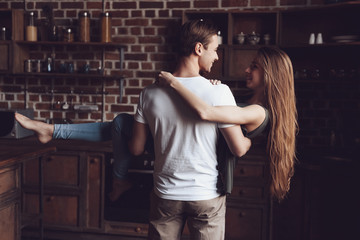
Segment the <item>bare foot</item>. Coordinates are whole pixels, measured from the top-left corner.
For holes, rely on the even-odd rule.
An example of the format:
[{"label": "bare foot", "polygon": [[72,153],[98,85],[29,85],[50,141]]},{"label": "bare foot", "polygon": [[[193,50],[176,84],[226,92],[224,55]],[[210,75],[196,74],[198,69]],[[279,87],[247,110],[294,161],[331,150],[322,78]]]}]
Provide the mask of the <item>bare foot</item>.
[{"label": "bare foot", "polygon": [[52,137],[54,129],[54,125],[45,123],[40,121],[33,120],[21,114],[17,113],[15,113],[15,118],[19,123],[21,126],[27,129],[31,130],[35,132],[37,136],[39,141],[44,144],[52,140]]},{"label": "bare foot", "polygon": [[112,192],[110,192],[108,196],[109,196],[110,201],[114,202],[115,201],[126,191],[130,189],[133,185],[133,183],[128,180],[113,179],[112,188]]}]

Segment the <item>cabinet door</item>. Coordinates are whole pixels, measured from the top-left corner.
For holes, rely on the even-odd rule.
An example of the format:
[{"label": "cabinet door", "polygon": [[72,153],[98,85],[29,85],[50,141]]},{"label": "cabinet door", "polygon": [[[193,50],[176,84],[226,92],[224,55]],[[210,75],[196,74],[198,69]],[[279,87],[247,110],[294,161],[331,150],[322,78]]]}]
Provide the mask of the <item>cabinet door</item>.
[{"label": "cabinet door", "polygon": [[0,44],[0,71],[8,71],[10,67],[9,60],[10,62],[9,48],[9,44],[3,43],[5,44]]},{"label": "cabinet door", "polygon": [[19,207],[18,203],[14,203],[2,208],[0,208],[0,227],[1,239],[4,240],[15,240],[20,239],[19,232],[19,217],[18,219],[19,211]]},{"label": "cabinet door", "polygon": [[[78,196],[52,195],[44,195],[44,211],[43,216],[44,224],[47,226],[51,225],[55,226],[78,226],[79,220],[78,221],[79,205]],[[39,214],[39,195],[30,193],[24,193],[24,211],[28,214]]]},{"label": "cabinet door", "polygon": [[264,216],[264,212],[263,208],[259,207],[234,207],[228,206],[226,213],[226,239],[231,240],[261,240],[265,239],[264,228],[263,224]]},{"label": "cabinet door", "polygon": [[[80,155],[76,154],[54,154],[44,159],[43,164],[44,182],[45,186],[79,186],[79,173]],[[26,185],[38,185],[39,181],[39,165],[39,161],[30,161],[25,163],[24,168],[24,180]]]},{"label": "cabinet door", "polygon": [[88,167],[86,195],[87,194],[86,200],[87,202],[85,211],[87,216],[86,221],[86,226],[89,228],[100,228],[102,223],[101,221],[102,217],[102,211],[103,193],[102,182],[103,174],[104,158],[103,154],[89,154],[87,157],[87,165]]}]

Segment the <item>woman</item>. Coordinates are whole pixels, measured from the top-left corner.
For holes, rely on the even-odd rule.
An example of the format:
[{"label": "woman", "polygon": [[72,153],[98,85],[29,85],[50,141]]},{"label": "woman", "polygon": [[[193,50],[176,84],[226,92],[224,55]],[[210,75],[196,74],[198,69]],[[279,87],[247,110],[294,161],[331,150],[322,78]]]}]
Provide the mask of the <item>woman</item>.
[{"label": "woman", "polygon": [[292,64],[287,54],[279,49],[275,48],[264,47],[259,49],[255,58],[246,70],[246,85],[254,92],[252,97],[248,102],[248,107],[224,106],[210,106],[204,102],[181,85],[179,81],[169,73],[165,72],[160,72],[160,84],[166,83],[180,94],[186,101],[198,114],[202,119],[208,121],[246,125],[247,131],[251,133],[257,132],[257,128],[264,118],[262,116],[264,111],[259,107],[262,106],[268,110],[270,122],[267,141],[267,151],[270,161],[271,184],[270,188],[272,196],[280,200],[284,198],[290,187],[290,180],[293,175],[294,170],[295,154],[295,137],[298,129]]},{"label": "woman", "polygon": [[[245,127],[248,137],[254,137],[263,131],[267,124],[267,114],[270,120],[267,149],[271,162],[270,166],[272,179],[271,190],[272,195],[281,200],[289,189],[290,178],[293,174],[293,170],[295,158],[295,135],[297,127],[293,73],[290,58],[283,52],[277,48],[259,48],[257,55],[251,65],[246,69],[247,79],[247,87],[253,90],[254,94],[245,107],[226,106],[216,107],[209,106],[185,88],[170,73],[160,72],[160,84],[167,84],[178,92],[196,111],[203,120],[210,121],[239,124]],[[126,143],[131,135],[132,117],[127,114],[121,114],[115,118],[113,122],[80,124],[58,124],[52,125],[37,121],[31,120],[17,113],[16,118],[22,126],[35,131],[40,141],[45,143],[53,139],[78,139],[94,141],[104,141],[113,139],[114,158],[115,158],[113,191],[110,195],[110,199],[115,200],[131,185],[126,179],[126,172],[130,158]],[[118,168],[122,174],[116,173]]]}]

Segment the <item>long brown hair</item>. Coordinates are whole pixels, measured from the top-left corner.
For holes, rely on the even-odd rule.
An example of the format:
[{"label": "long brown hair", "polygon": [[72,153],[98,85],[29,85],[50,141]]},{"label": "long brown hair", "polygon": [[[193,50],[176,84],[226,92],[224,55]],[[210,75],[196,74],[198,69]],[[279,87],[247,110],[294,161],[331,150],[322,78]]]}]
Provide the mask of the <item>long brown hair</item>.
[{"label": "long brown hair", "polygon": [[295,147],[295,140],[298,129],[296,104],[292,63],[288,55],[280,49],[268,47],[263,47],[258,50],[256,58],[257,63],[264,69],[264,106],[268,109],[270,118],[270,127],[267,144],[267,154],[269,155],[270,163],[271,182],[270,189],[272,196],[276,197],[279,201],[283,199],[290,188],[290,180],[294,173],[294,164],[296,160]]}]

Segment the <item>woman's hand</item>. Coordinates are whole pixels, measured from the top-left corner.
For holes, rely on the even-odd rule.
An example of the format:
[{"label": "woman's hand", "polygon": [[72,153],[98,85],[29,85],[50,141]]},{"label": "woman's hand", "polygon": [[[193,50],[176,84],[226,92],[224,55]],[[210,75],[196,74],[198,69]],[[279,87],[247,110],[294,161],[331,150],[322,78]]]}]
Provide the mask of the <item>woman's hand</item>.
[{"label": "woman's hand", "polygon": [[209,80],[213,85],[217,85],[221,84],[221,81],[219,80],[213,79],[209,79]]},{"label": "woman's hand", "polygon": [[156,82],[159,86],[169,86],[171,87],[179,81],[171,74],[171,73],[163,71],[162,70],[159,74],[158,79]]}]

